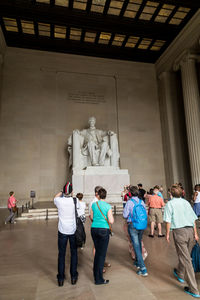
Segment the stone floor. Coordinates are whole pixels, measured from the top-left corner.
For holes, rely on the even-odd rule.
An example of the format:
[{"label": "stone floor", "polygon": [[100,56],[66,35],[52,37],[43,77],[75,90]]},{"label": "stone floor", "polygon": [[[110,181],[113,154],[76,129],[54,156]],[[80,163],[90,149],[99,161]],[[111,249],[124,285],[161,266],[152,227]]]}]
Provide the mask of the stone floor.
[{"label": "stone floor", "polygon": [[[168,245],[165,239],[160,239],[156,237],[152,239],[148,237],[148,231],[145,232],[144,243],[149,254],[146,260],[149,276],[144,278],[137,275],[128,252],[126,239],[124,235],[122,227],[123,221],[121,216],[118,216],[113,227],[115,234],[110,240],[107,259],[113,266],[107,269],[105,276],[106,279],[110,279],[110,283],[105,286],[95,286],[93,282],[92,269],[92,241],[90,235],[90,223],[88,219],[86,223],[87,239],[85,250],[79,250],[79,279],[76,287],[70,284],[69,268],[66,270],[67,278],[63,287],[58,287],[56,280],[57,258],[57,220],[41,221],[27,221],[19,222],[14,225],[2,225],[0,233],[0,300],[55,300],[60,299],[64,300],[68,299],[73,300],[109,300],[113,299],[118,300],[124,299],[151,300],[180,300],[189,299],[193,298],[183,292],[183,286],[173,277],[172,272],[174,266],[176,266],[177,260],[173,242]],[[200,275],[196,276],[200,287]],[[67,267],[68,267],[69,256],[67,253]]]}]

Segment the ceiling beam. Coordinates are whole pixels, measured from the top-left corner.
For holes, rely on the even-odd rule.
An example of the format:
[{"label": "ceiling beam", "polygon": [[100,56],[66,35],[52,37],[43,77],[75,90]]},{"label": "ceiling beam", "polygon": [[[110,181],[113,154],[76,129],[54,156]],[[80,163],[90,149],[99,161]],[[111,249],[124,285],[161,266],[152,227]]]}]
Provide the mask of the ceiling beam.
[{"label": "ceiling beam", "polygon": [[177,26],[166,24],[157,24],[142,20],[137,20],[126,18],[121,18],[119,23],[119,17],[93,13],[88,13],[85,11],[75,10],[63,7],[57,6],[52,7],[52,6],[41,3],[34,4],[27,0],[0,0],[0,15],[3,17],[19,18],[27,20],[33,20],[37,22],[44,22],[52,24],[63,25],[77,27],[87,30],[102,31],[109,31],[112,33],[126,34],[131,34],[148,38],[155,38],[165,40],[171,40],[178,34],[179,30]]},{"label": "ceiling beam", "polygon": [[97,44],[99,45],[88,43],[82,43],[75,41],[57,39],[56,42],[50,38],[46,37],[41,37],[37,38],[34,36],[26,35],[28,36],[20,35],[20,36],[14,32],[10,33],[6,37],[7,46],[13,47],[26,48],[31,49],[44,50],[56,52],[76,54],[83,55],[91,56],[108,58],[126,60],[144,62],[150,63],[154,63],[160,55],[160,52],[135,49],[130,49],[118,47],[110,47],[107,45],[103,45]]},{"label": "ceiling beam", "polygon": [[179,6],[191,8],[195,9],[199,9],[200,6],[199,1],[199,0],[157,0],[157,2],[164,4],[169,4]]}]

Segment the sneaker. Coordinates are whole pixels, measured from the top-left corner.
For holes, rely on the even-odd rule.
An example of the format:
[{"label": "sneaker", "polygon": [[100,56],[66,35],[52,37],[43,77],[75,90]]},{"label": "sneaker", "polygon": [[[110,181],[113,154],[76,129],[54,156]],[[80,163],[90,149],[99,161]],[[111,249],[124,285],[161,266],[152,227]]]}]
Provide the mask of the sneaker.
[{"label": "sneaker", "polygon": [[200,295],[199,294],[195,294],[190,291],[189,287],[184,287],[184,292],[185,292],[190,295],[196,298],[200,298]]},{"label": "sneaker", "polygon": [[147,251],[145,252],[144,252],[143,256],[143,260],[145,260],[146,259],[148,255]]},{"label": "sneaker", "polygon": [[177,273],[177,271],[178,270],[174,269],[173,273],[175,277],[176,277],[179,282],[184,283],[185,282],[184,279],[180,278]]},{"label": "sneaker", "polygon": [[147,269],[146,268],[142,270],[141,269],[137,271],[137,275],[140,275],[145,277],[148,276]]},{"label": "sneaker", "polygon": [[140,268],[137,262],[136,261],[132,264],[138,269],[140,269]]}]

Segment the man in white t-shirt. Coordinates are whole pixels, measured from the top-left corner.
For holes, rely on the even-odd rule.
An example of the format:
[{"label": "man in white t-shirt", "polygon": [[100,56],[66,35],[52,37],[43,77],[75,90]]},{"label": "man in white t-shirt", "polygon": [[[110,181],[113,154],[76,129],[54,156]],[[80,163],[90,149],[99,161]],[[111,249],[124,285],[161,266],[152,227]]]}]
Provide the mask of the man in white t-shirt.
[{"label": "man in white t-shirt", "polygon": [[[63,188],[63,192],[59,192],[54,199],[54,203],[58,209],[58,219],[59,217],[58,226],[58,272],[57,276],[58,282],[58,286],[63,286],[65,277],[65,259],[67,243],[69,238],[71,256],[71,263],[70,265],[71,283],[75,285],[78,279],[77,264],[78,260],[77,253],[77,249],[75,237],[76,226],[75,211],[75,206],[74,201],[72,195],[72,185],[69,181]],[[77,210],[79,207],[79,202],[76,198],[77,206]]]}]

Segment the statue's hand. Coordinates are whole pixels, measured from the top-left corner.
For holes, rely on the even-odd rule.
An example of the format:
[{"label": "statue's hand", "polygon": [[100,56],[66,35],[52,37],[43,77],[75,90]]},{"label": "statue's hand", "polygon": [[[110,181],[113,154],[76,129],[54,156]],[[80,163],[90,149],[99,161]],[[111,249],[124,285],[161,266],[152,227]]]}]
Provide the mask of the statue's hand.
[{"label": "statue's hand", "polygon": [[73,134],[74,133],[80,134],[80,131],[78,129],[74,129],[76,130],[73,130]]},{"label": "statue's hand", "polygon": [[114,132],[112,131],[108,131],[108,135],[110,136],[114,135]]}]

